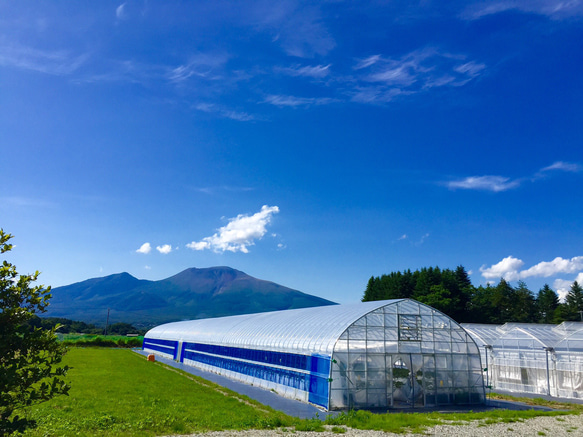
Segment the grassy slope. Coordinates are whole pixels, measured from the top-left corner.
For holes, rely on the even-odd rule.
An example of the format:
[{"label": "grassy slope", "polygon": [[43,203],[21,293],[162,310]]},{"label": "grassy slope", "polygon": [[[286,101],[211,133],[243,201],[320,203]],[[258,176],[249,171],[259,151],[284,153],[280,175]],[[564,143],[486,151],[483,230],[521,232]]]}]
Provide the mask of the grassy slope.
[{"label": "grassy slope", "polygon": [[[318,419],[300,421],[212,383],[158,363],[149,363],[143,357],[128,350],[96,348],[72,348],[66,356],[65,363],[73,367],[67,377],[71,385],[70,396],[57,398],[31,408],[30,414],[38,420],[39,428],[26,434],[32,436],[70,436],[74,435],[109,436],[140,436],[172,434],[184,434],[201,431],[232,429],[262,429],[283,426],[294,426],[298,430],[323,430],[322,422]],[[326,420],[327,425],[345,425],[353,428],[382,430],[396,432],[422,432],[431,426],[446,422],[460,425],[469,421],[479,420],[486,423],[521,421],[535,416],[570,414],[569,412],[553,412],[493,410],[481,413],[406,413],[374,414],[365,411],[351,412]]]}]

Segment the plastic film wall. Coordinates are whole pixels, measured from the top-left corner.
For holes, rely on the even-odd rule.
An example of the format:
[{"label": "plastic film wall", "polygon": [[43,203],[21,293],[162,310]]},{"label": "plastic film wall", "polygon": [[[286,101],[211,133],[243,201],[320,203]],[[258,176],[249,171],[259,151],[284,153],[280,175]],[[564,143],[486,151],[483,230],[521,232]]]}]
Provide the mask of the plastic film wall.
[{"label": "plastic film wall", "polygon": [[541,394],[569,398],[583,398],[583,322],[566,322],[560,325],[509,323],[502,325],[490,325],[466,324],[462,325],[475,340],[481,351],[486,370],[486,385],[494,389],[520,393]]},{"label": "plastic film wall", "polygon": [[484,402],[484,391],[478,347],[460,326],[443,314],[427,306],[411,300],[391,300],[321,307],[172,323],[154,328],[146,334],[143,349],[206,370],[274,390],[284,396],[312,403],[328,409],[367,408],[409,408],[447,404],[476,404]]},{"label": "plastic film wall", "polygon": [[478,348],[471,338],[457,323],[441,313],[429,307],[406,299],[393,305],[386,305],[357,320],[342,334],[335,346],[332,363],[332,376],[330,402],[330,409],[418,407],[457,404],[480,404],[484,402],[484,386]]}]

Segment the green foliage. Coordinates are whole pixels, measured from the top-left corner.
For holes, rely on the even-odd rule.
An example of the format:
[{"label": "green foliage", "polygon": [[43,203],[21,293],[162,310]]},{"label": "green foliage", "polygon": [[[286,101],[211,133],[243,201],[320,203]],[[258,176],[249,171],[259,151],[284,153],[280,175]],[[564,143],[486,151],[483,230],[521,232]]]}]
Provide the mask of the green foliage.
[{"label": "green foliage", "polygon": [[427,304],[449,315],[456,320],[462,322],[471,320],[468,311],[473,287],[463,266],[458,266],[455,271],[448,269],[442,270],[438,267],[430,267],[415,271],[393,272],[389,274],[370,278],[362,300],[367,301],[406,298],[411,298]]},{"label": "green foliage", "polygon": [[553,323],[558,324],[566,320],[581,320],[583,308],[583,289],[576,281],[572,286],[565,304],[561,304],[555,291],[545,284],[536,297],[524,281],[519,281],[515,288],[502,277],[498,284],[474,287],[464,267],[459,265],[454,271],[437,267],[423,268],[414,272],[408,270],[369,278],[362,301],[410,298],[426,304],[448,315],[458,322],[502,324],[509,322],[534,323]]},{"label": "green foliage", "polygon": [[[16,411],[34,404],[46,401],[60,394],[67,394],[69,387],[63,379],[69,367],[57,367],[62,359],[65,349],[57,340],[54,329],[48,330],[41,327],[32,327],[26,323],[37,313],[45,311],[51,296],[49,287],[31,285],[38,279],[38,271],[31,275],[18,275],[15,266],[4,260],[0,270],[0,435],[6,435],[35,426],[35,420],[20,416]],[[0,254],[12,250],[12,245],[7,242],[13,237],[0,229]]]},{"label": "green foliage", "polygon": [[65,335],[62,340],[63,344],[69,347],[99,347],[138,348],[142,347],[143,337],[108,336],[80,335]]},{"label": "green foliage", "polygon": [[555,313],[559,307],[559,299],[555,291],[550,288],[548,284],[545,284],[542,289],[540,289],[536,300],[536,304],[538,312],[538,322],[543,323],[554,323],[556,317]]},{"label": "green foliage", "polygon": [[566,297],[566,312],[566,319],[570,321],[582,321],[581,312],[583,310],[583,289],[576,280],[572,285]]}]

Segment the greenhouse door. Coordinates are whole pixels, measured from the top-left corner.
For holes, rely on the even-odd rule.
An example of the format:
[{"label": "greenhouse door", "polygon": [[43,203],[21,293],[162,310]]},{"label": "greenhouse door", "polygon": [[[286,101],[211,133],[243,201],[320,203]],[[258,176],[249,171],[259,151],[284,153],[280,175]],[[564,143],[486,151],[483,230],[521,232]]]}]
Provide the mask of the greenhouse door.
[{"label": "greenhouse door", "polygon": [[411,408],[424,406],[423,371],[423,356],[416,354],[396,354],[387,356],[390,361],[391,377],[388,381],[387,388],[388,404],[394,408]]}]

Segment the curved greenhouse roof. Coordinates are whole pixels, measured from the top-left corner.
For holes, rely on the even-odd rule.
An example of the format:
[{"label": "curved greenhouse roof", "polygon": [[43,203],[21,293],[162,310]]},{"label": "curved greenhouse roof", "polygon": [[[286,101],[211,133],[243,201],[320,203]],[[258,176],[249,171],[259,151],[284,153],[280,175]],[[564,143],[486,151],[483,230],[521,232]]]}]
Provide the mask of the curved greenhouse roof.
[{"label": "curved greenhouse roof", "polygon": [[263,313],[169,323],[152,329],[147,334],[147,338],[154,338],[206,342],[214,344],[244,347],[253,346],[275,351],[286,351],[291,349],[298,353],[312,353],[331,354],[337,340],[350,325],[367,314],[381,307],[403,301],[403,299],[395,300],[369,302],[308,308],[297,310],[286,310]]},{"label": "curved greenhouse roof", "polygon": [[471,337],[453,320],[431,307],[409,299],[392,300],[338,305],[170,323],[153,328],[144,337],[144,349],[200,368],[277,391],[281,395],[316,404],[328,409],[414,407],[432,405],[484,403],[484,391],[479,351]]}]

